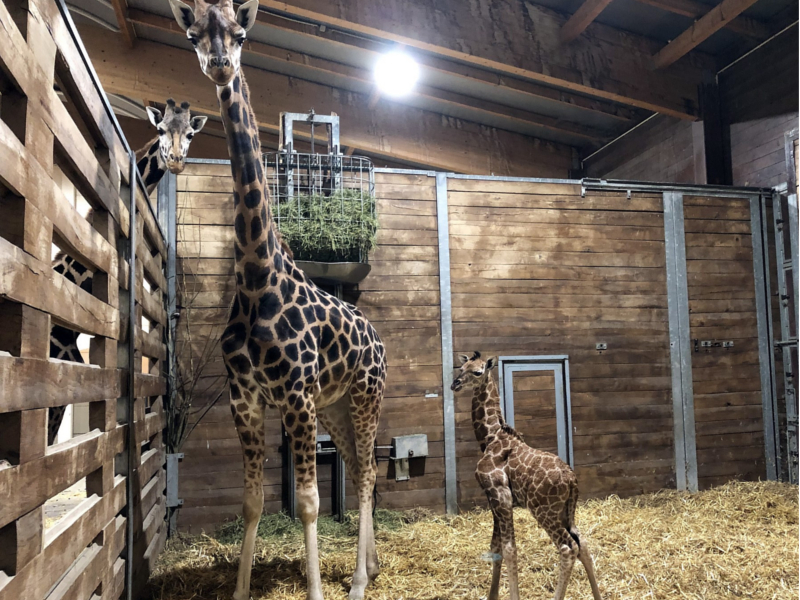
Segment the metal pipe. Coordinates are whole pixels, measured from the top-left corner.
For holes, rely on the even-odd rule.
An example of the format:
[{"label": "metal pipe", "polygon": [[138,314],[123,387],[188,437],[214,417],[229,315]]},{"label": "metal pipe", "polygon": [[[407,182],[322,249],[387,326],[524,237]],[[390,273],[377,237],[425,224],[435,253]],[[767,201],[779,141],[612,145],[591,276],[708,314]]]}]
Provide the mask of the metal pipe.
[{"label": "metal pipe", "polygon": [[133,600],[133,591],[134,517],[134,483],[136,467],[135,461],[136,457],[135,414],[134,408],[135,400],[135,352],[136,316],[135,298],[136,278],[136,185],[138,173],[135,153],[130,152],[129,203],[130,210],[129,225],[129,284],[128,361],[127,448],[126,501],[126,545],[127,551],[125,577],[126,581],[126,600]]}]

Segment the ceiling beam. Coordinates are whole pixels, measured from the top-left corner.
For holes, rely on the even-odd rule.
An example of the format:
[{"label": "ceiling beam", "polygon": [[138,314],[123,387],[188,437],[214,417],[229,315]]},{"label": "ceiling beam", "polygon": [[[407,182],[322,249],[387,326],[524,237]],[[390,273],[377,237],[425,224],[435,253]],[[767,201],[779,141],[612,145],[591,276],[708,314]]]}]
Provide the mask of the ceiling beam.
[{"label": "ceiling beam", "polygon": [[400,44],[420,54],[465,64],[503,76],[530,81],[685,119],[697,118],[697,86],[715,67],[712,56],[697,53],[694,61],[662,74],[649,70],[650,58],[658,51],[659,42],[596,23],[579,44],[561,45],[559,34],[565,19],[559,13],[532,3],[501,3],[490,19],[481,13],[481,3],[464,7],[457,18],[434,11],[432,6],[410,0],[387,1],[359,0],[343,3],[333,0],[293,0],[289,3],[275,0],[259,0],[261,8],[270,13],[346,33],[352,36],[381,41],[389,46]]},{"label": "ceiling beam", "polygon": [[703,16],[656,54],[653,58],[653,67],[659,69],[670,66],[697,46],[734,19],[745,10],[754,4],[758,0],[724,0]]},{"label": "ceiling beam", "polygon": [[[526,96],[533,102],[545,102],[582,112],[587,115],[616,119],[621,123],[630,122],[638,122],[647,116],[643,111],[599,98],[582,95],[521,79],[432,55],[417,53],[414,58],[421,64],[433,72],[432,80],[440,80],[439,75],[455,76],[466,81],[485,83]],[[374,55],[385,52],[388,47],[387,42],[361,36],[355,36],[340,30],[325,27],[272,13],[260,11],[257,17],[257,22],[268,27],[281,29],[302,37],[324,39],[326,43],[342,49],[357,48],[361,50],[371,51]]]},{"label": "ceiling beam", "polygon": [[560,38],[562,43],[568,43],[577,38],[613,0],[585,0],[575,13],[572,15],[562,27],[560,33]]},{"label": "ceiling beam", "polygon": [[[700,18],[708,12],[709,6],[696,0],[636,0],[639,2],[671,13],[681,15],[696,20]],[[772,33],[771,29],[766,23],[741,15],[726,24],[725,27],[734,33],[760,41],[768,39]]]},{"label": "ceiling beam", "polygon": [[133,47],[136,38],[136,34],[132,24],[127,17],[128,7],[126,0],[110,0],[112,5],[121,34],[125,43],[129,48]]},{"label": "ceiling beam", "polygon": [[[442,170],[479,174],[490,173],[527,176],[564,177],[571,165],[572,147],[454,119],[443,119],[440,115],[402,105],[381,103],[371,112],[367,107],[368,96],[361,94],[345,94],[330,87],[265,71],[248,66],[245,71],[250,87],[253,110],[263,125],[277,132],[279,112],[288,110],[303,112],[314,107],[318,113],[338,113],[341,123],[341,144],[361,150],[365,153],[403,162],[423,164]],[[114,33],[90,26],[79,27],[85,45],[105,90],[133,97],[164,98],[169,96],[190,102],[193,110],[213,115],[219,111],[215,87],[201,72],[195,53],[140,38],[133,49],[128,49]]]},{"label": "ceiling beam", "polygon": [[[392,101],[434,111],[438,110],[444,115],[474,121],[481,124],[583,147],[614,137],[615,131],[608,132],[520,109],[428,86],[419,86],[405,99]],[[244,47],[244,53],[295,65],[304,73],[309,81],[328,84],[333,74],[344,83],[342,89],[369,94],[368,108],[372,110],[383,97],[374,85],[370,73],[363,69],[299,53],[288,52],[284,49],[254,41],[248,41]],[[172,33],[184,40],[186,35],[173,19],[134,9],[130,10],[130,18],[136,24]],[[295,74],[299,69],[294,69],[293,76],[304,77]],[[376,55],[372,58],[377,59],[377,53],[365,50]]]}]

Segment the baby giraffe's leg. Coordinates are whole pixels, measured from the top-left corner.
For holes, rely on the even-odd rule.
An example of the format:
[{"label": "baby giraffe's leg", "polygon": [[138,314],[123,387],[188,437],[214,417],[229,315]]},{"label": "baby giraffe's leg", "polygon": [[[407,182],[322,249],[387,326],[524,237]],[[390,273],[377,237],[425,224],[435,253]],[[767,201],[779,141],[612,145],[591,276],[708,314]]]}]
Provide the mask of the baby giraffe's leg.
[{"label": "baby giraffe's leg", "polygon": [[562,544],[559,549],[560,555],[560,572],[554,596],[554,600],[563,600],[565,595],[566,590],[574,565],[578,551],[578,548],[572,546],[567,544]]},{"label": "baby giraffe's leg", "polygon": [[585,569],[590,583],[594,600],[602,600],[597,582],[594,568],[593,559],[585,539],[581,537],[574,525],[571,530],[574,535],[578,536],[580,547],[578,557]]},{"label": "baby giraffe's leg", "polygon": [[491,543],[492,567],[492,575],[490,591],[488,596],[488,600],[498,600],[499,596],[499,586],[502,563],[502,553],[500,527],[497,516],[493,514],[494,525],[493,530],[493,534]]},{"label": "baby giraffe's leg", "polygon": [[486,492],[492,510],[499,523],[501,550],[501,555],[508,572],[510,600],[519,600],[517,553],[515,541],[513,518],[513,500],[511,491],[506,485],[492,488]]}]

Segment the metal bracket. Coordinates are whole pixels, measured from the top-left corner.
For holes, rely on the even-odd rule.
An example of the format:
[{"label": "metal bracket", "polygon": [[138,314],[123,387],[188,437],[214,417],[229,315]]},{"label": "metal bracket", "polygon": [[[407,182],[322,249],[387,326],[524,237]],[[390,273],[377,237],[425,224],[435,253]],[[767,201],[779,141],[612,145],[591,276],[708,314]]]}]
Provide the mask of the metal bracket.
[{"label": "metal bracket", "polygon": [[707,352],[710,348],[724,348],[726,349],[734,347],[734,341],[728,340],[724,341],[714,340],[702,340],[694,339],[694,352],[696,353],[700,351],[700,348],[705,348]]},{"label": "metal bracket", "polygon": [[601,351],[607,350],[608,346],[607,343],[603,342],[599,343],[596,343],[596,350]]},{"label": "metal bracket", "polygon": [[166,454],[166,504],[168,508],[173,508],[183,506],[184,500],[178,498],[179,470],[179,463],[184,457],[184,453]]},{"label": "metal bracket", "polygon": [[426,434],[414,434],[392,438],[392,451],[390,457],[395,462],[395,477],[396,481],[405,481],[410,479],[409,464],[409,458],[423,458],[428,456],[428,442]]}]

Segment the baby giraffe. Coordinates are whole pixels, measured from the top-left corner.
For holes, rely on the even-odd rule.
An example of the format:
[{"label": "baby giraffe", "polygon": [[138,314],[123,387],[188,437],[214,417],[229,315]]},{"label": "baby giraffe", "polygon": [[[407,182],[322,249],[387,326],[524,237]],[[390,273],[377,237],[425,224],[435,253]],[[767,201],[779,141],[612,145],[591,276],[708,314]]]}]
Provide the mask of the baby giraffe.
[{"label": "baby giraffe", "polygon": [[498,600],[501,564],[504,559],[508,568],[510,600],[519,600],[517,560],[513,521],[513,505],[526,506],[540,525],[548,534],[560,552],[560,573],[553,600],[563,600],[576,557],[582,562],[587,573],[595,600],[601,600],[591,555],[585,540],[580,535],[573,521],[578,497],[577,479],[572,469],[556,455],[529,447],[517,432],[505,423],[501,411],[498,390],[490,371],[496,364],[496,357],[483,362],[478,351],[472,357],[460,355],[461,370],[450,388],[458,393],[465,385],[473,388],[472,417],[475,434],[484,454],[477,464],[476,477],[487,496],[493,514],[494,524],[491,551],[494,556],[491,586],[488,600]]}]

